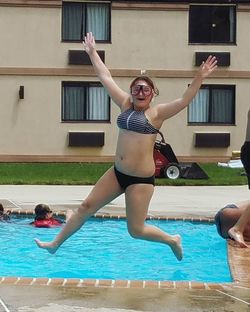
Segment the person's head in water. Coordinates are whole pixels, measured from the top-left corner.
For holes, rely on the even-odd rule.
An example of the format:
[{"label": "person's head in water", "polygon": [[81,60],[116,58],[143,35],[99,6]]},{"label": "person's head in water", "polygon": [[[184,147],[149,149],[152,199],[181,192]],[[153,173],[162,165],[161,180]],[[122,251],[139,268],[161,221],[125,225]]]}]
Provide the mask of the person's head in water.
[{"label": "person's head in water", "polygon": [[51,217],[53,212],[52,211],[48,205],[44,204],[38,204],[37,206],[36,204],[35,211],[35,218],[36,220],[40,220],[47,219]]},{"label": "person's head in water", "polygon": [[5,220],[9,220],[10,218],[11,211],[9,210],[5,211],[3,206],[1,202],[0,205],[0,219],[1,221]]},{"label": "person's head in water", "polygon": [[216,213],[215,218],[215,223],[217,230],[218,234],[223,238],[228,239],[230,238],[228,234],[228,230],[233,227],[240,217],[241,215],[241,213],[237,206],[233,205],[228,205],[228,206],[221,209]]},{"label": "person's head in water", "polygon": [[1,202],[0,205],[0,215],[3,215],[4,211],[4,208]]}]

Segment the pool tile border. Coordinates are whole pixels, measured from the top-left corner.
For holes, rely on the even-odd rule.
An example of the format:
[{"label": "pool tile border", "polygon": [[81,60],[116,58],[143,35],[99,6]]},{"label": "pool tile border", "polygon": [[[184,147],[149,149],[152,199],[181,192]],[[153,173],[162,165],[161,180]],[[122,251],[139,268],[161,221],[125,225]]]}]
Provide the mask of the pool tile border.
[{"label": "pool tile border", "polygon": [[[161,220],[182,221],[199,222],[203,222],[214,223],[214,218],[212,217],[180,217],[174,216],[154,215],[148,215],[146,219],[149,220]],[[102,213],[98,213],[94,215],[93,214],[93,218],[106,219],[126,219],[126,215],[124,214],[118,214]],[[34,214],[34,210],[11,209],[11,213],[12,215],[27,216],[33,216]],[[65,217],[66,213],[63,211],[57,211],[53,212],[54,216]]]},{"label": "pool tile border", "polygon": [[15,277],[0,277],[0,286],[6,285],[29,286],[45,286],[68,287],[73,287],[112,288],[133,288],[156,289],[166,289],[173,290],[177,289],[202,290],[223,290],[227,289],[234,283],[206,283],[194,281],[164,281],[142,280],[111,280],[91,279],[51,278],[37,278]]},{"label": "pool tile border", "polygon": [[[0,285],[38,286],[48,286],[71,287],[94,287],[99,288],[103,287],[108,288],[141,288],[164,289],[175,290],[173,289],[206,290],[225,290],[236,286],[244,285],[244,287],[250,288],[250,249],[233,247],[228,243],[228,259],[233,281],[229,283],[209,283],[193,281],[168,281],[140,280],[123,280],[95,279],[61,278],[40,278],[18,277],[0,277]],[[146,220],[169,220],[180,221],[201,222],[214,223],[214,217],[172,217],[157,215],[149,215]],[[99,213],[92,216],[96,218],[119,219],[126,219],[125,214],[117,214]],[[10,211],[13,215],[28,216],[35,215],[33,210],[14,209]],[[67,214],[63,211],[58,211],[53,214],[57,216],[65,217]]]}]

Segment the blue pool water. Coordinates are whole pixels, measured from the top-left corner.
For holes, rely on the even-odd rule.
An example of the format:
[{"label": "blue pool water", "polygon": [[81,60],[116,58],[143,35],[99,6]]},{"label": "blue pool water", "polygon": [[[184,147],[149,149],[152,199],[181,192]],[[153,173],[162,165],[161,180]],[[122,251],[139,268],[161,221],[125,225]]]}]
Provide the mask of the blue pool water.
[{"label": "blue pool water", "polygon": [[184,250],[184,260],[178,262],[168,246],[160,244],[137,240],[130,237],[127,231],[125,220],[95,219],[89,220],[82,229],[73,236],[59,249],[55,255],[51,255],[44,250],[37,248],[34,242],[35,237],[44,240],[51,240],[60,228],[47,229],[41,228],[34,228],[28,224],[31,220],[27,218],[15,219],[15,223],[0,223],[0,276],[37,277],[64,278],[124,279],[163,280],[182,280],[210,282],[232,282],[227,260],[227,251],[226,242],[218,236],[214,225],[205,223],[181,221],[160,221],[152,220],[147,222],[157,226],[170,234],[181,234]]}]

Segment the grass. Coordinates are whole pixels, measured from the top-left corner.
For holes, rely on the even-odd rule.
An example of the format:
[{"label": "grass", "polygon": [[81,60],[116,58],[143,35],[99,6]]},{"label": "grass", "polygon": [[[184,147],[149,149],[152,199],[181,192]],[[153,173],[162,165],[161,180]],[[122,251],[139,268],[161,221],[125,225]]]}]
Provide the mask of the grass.
[{"label": "grass", "polygon": [[[0,184],[3,185],[53,185],[93,185],[103,174],[106,170],[113,165],[110,163],[0,163]],[[193,179],[185,179],[181,178],[176,180],[172,180],[164,178],[156,178],[156,185],[190,186],[201,185],[243,185],[247,184],[247,177],[240,174],[245,170],[241,169],[235,169],[222,167],[218,167],[217,164],[200,164],[200,166],[207,174],[210,178],[201,180]]]}]

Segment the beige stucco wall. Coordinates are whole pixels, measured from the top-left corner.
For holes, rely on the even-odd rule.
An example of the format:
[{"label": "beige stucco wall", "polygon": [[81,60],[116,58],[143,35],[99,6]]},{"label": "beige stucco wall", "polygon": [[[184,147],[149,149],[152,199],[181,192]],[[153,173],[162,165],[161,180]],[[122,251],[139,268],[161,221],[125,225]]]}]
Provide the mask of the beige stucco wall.
[{"label": "beige stucco wall", "polygon": [[[113,143],[115,142],[117,133],[111,129],[114,127],[109,123],[79,123],[65,123],[61,122],[61,83],[57,77],[14,77],[10,76],[0,77],[1,91],[2,100],[1,101],[1,127],[0,138],[1,154],[34,155],[74,155],[78,153],[86,155],[113,155]],[[105,144],[103,148],[73,148],[68,147],[68,131],[103,131],[106,133],[105,138]],[[25,94],[24,99],[20,100],[18,98],[19,85],[24,85],[24,90]]]},{"label": "beige stucco wall", "polygon": [[[95,80],[95,77],[80,76],[46,75],[0,75],[1,110],[0,119],[1,128],[0,137],[1,155],[92,155],[99,156],[114,155],[116,138],[118,133],[116,125],[117,108],[113,105],[111,111],[111,123],[61,123],[61,81],[78,80]],[[212,46],[188,45],[188,11],[176,11],[120,10],[114,9],[112,13],[112,44],[98,44],[98,50],[105,50],[105,58],[107,66],[112,69],[180,70],[190,71],[196,69],[194,65],[194,51],[223,51],[231,53],[231,62],[230,71],[250,71],[250,43],[246,29],[250,29],[250,12],[238,12],[237,19],[237,46]],[[61,43],[61,8],[19,7],[1,7],[0,14],[1,45],[0,52],[0,68],[42,68],[48,69],[77,68],[67,65],[68,49],[82,49],[81,43]],[[210,78],[205,83],[218,84],[236,84],[236,126],[187,126],[187,109],[164,123],[162,131],[178,156],[230,156],[233,150],[238,150],[244,140],[246,119],[246,113],[249,107],[247,96],[249,89],[249,79],[237,78],[230,78],[230,73],[228,78]],[[177,74],[176,78],[154,78],[161,95],[155,99],[155,104],[172,100],[182,95],[191,78],[181,77]],[[67,136],[69,131],[105,131],[105,145],[101,148],[68,148],[67,143]],[[231,132],[231,144],[229,148],[223,149],[202,149],[194,148],[194,135],[196,131],[221,132]],[[132,77],[114,77],[120,86],[126,90]],[[25,86],[25,100],[18,100],[18,92],[20,84]],[[85,67],[80,67],[84,73]]]},{"label": "beige stucco wall", "polygon": [[10,66],[29,67],[58,67],[65,66],[66,60],[63,61],[63,53],[59,53],[65,48],[60,44],[61,36],[61,12],[59,8],[48,8],[22,7],[1,7],[0,12],[0,25],[2,42],[0,52],[0,66],[6,67]]}]

